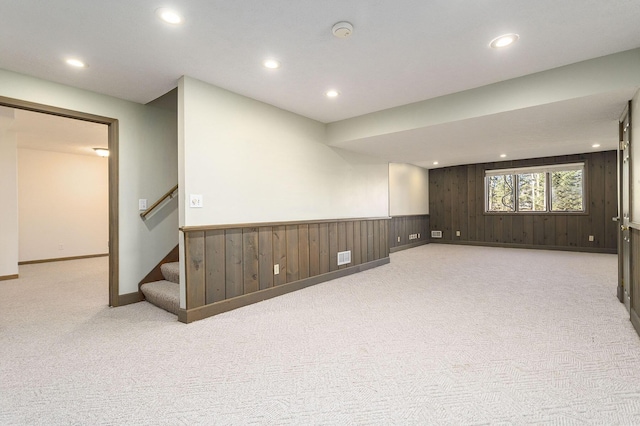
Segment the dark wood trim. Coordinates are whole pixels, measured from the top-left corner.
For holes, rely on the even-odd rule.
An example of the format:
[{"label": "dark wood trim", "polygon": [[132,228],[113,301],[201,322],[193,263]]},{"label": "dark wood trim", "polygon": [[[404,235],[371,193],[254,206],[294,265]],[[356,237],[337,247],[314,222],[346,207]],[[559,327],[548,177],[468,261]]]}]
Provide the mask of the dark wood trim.
[{"label": "dark wood trim", "polygon": [[640,336],[640,319],[635,311],[631,310],[630,313],[630,320],[636,331]]},{"label": "dark wood trim", "polygon": [[332,219],[319,220],[299,221],[269,222],[264,222],[237,224],[208,225],[198,226],[184,226],[179,228],[179,230],[184,232],[203,231],[226,229],[243,228],[268,227],[279,226],[298,225],[313,224],[332,223],[347,222],[369,220],[388,220],[392,217],[373,217],[369,218],[354,218]]},{"label": "dark wood trim", "polygon": [[139,292],[133,292],[135,293],[131,293],[119,295],[119,299],[118,301],[120,306],[136,303],[143,301],[144,299],[143,295]]},{"label": "dark wood trim", "polygon": [[184,323],[188,323],[209,317],[235,309],[279,296],[314,285],[374,268],[389,263],[390,259],[388,257],[342,269],[276,286],[229,299],[206,305],[192,309],[180,309],[178,316],[178,320]]},{"label": "dark wood trim", "polygon": [[392,247],[389,250],[390,253],[395,253],[404,250],[424,245],[429,244],[429,241],[425,240],[426,241],[421,241],[404,245],[400,246]]},{"label": "dark wood trim", "polygon": [[18,273],[13,275],[10,275],[0,276],[0,281],[10,280],[14,279],[18,279],[19,277]]},{"label": "dark wood trim", "polygon": [[462,245],[496,247],[509,248],[532,249],[564,251],[585,252],[592,253],[617,254],[617,249],[606,248],[588,247],[564,246],[556,246],[548,245],[548,246],[529,244],[521,244],[474,241],[451,241],[440,239],[435,239],[430,242],[432,243],[439,244]]},{"label": "dark wood trim", "polygon": [[18,265],[24,265],[44,263],[75,260],[110,256],[106,253],[104,254],[84,255],[80,256],[76,256],[60,258],[55,258],[35,260],[28,261],[18,262]]},{"label": "dark wood trim", "polygon": [[165,263],[178,262],[179,260],[179,245],[175,245],[177,246],[169,252],[138,284],[138,289],[143,284],[151,282],[159,281],[164,279],[161,269],[161,265]]},{"label": "dark wood trim", "polygon": [[109,170],[109,287],[109,306],[119,306],[119,197],[119,123],[117,119],[36,103],[18,99],[0,96],[0,105],[8,107],[26,110],[104,124],[108,126]]}]

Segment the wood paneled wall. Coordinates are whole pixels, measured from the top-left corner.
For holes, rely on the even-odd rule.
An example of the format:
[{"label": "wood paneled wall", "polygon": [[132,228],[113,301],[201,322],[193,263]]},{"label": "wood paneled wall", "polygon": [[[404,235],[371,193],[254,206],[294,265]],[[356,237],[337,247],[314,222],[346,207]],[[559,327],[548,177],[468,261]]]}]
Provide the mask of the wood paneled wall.
[{"label": "wood paneled wall", "polygon": [[[389,234],[388,238],[390,251],[391,253],[429,243],[429,215],[410,215],[408,216],[395,216],[390,219],[389,224]],[[416,239],[410,239],[410,235],[416,235]]]},{"label": "wood paneled wall", "polygon": [[630,228],[630,233],[631,242],[628,246],[630,250],[629,256],[630,260],[631,276],[630,290],[631,320],[636,330],[640,335],[640,319],[637,314],[640,310],[640,265],[638,261],[640,250],[640,229],[634,228]]},{"label": "wood paneled wall", "polygon": [[[186,296],[186,311],[178,317],[185,322],[198,319],[324,281],[386,263],[389,256],[388,227],[389,219],[342,220],[191,228],[183,229],[185,240]],[[351,250],[351,264],[337,266],[337,252]],[[288,290],[281,290],[291,283],[299,283]],[[274,265],[279,265],[279,274],[274,274]],[[213,306],[227,302],[231,299],[235,301],[218,307]]]},{"label": "wood paneled wall", "polygon": [[[617,226],[611,219],[617,215],[617,175],[616,150],[584,154],[458,166],[430,170],[429,178],[430,202],[430,229],[443,231],[443,239],[431,239],[431,242],[473,244],[606,252],[615,253],[617,249]],[[484,188],[485,170],[516,167],[521,167],[580,162],[586,162],[586,193],[587,212],[583,214],[546,214],[542,213],[526,214],[507,214],[485,213]],[[594,235],[594,241],[590,242],[588,236]],[[456,237],[456,231],[460,231],[460,237]]]}]

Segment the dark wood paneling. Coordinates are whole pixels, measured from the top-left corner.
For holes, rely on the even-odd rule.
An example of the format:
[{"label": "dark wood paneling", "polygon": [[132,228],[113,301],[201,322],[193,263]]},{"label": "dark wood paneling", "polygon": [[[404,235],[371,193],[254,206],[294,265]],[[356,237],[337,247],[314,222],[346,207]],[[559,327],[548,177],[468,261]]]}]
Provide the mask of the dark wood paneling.
[{"label": "dark wood paneling", "polygon": [[319,231],[320,253],[320,274],[326,273],[330,271],[329,244],[329,223],[319,224]]},{"label": "dark wood paneling", "polygon": [[225,251],[226,257],[225,262],[226,292],[226,299],[242,295],[244,291],[243,272],[242,256],[243,254],[243,236],[242,229],[230,229],[225,232]]},{"label": "dark wood paneling", "polygon": [[185,244],[188,249],[188,257],[189,261],[186,264],[186,276],[190,283],[188,290],[187,288],[186,299],[187,309],[199,307],[205,304],[205,260],[204,256],[205,250],[205,243],[204,232],[200,231],[189,234],[185,236]]},{"label": "dark wood paneling", "polygon": [[334,271],[338,269],[337,261],[338,243],[338,225],[335,221],[329,224],[329,261],[330,271]]},{"label": "dark wood paneling", "polygon": [[205,233],[205,254],[206,302],[207,304],[226,299],[225,254],[225,234],[223,230],[212,230]]},{"label": "dark wood paneling", "polygon": [[[443,242],[484,242],[494,244],[535,246],[572,249],[585,248],[610,252],[617,249],[617,234],[615,223],[610,220],[617,213],[617,193],[616,150],[594,153],[502,162],[477,164],[430,170],[429,188],[430,194],[430,229],[443,231]],[[484,170],[511,167],[522,167],[576,162],[586,162],[585,184],[587,191],[586,198],[587,212],[583,214],[538,214],[484,214]],[[389,245],[393,248],[397,237],[391,231]],[[461,237],[454,236],[456,229],[461,231]],[[595,241],[589,242],[589,235],[593,235]],[[396,223],[390,226],[395,229]]]},{"label": "dark wood paneling", "polygon": [[298,230],[298,259],[299,279],[308,278],[310,269],[309,264],[309,253],[310,249],[309,236],[309,225],[299,225]]},{"label": "dark wood paneling", "polygon": [[[273,290],[272,295],[284,293],[274,288],[292,283],[313,283],[325,280],[318,277],[345,271],[356,271],[368,269],[373,265],[388,263],[388,234],[390,228],[386,219],[340,220],[317,223],[298,223],[287,225],[233,228],[216,226],[209,229],[183,230],[185,238],[187,308],[184,312],[204,309],[213,313],[217,308],[207,308],[214,305],[227,304],[233,298],[233,306],[246,304],[260,299],[262,293]],[[352,263],[342,268],[337,268],[337,251],[352,250]],[[418,229],[420,221],[414,218],[411,222],[411,229]],[[274,264],[280,265],[280,274],[274,275]]]},{"label": "dark wood paneling", "polygon": [[[390,251],[395,252],[404,249],[409,248],[428,243],[429,239],[429,215],[416,215],[412,216],[395,216],[388,220],[384,220],[380,221],[380,256],[387,257]],[[410,241],[409,236],[413,234],[418,237]],[[400,236],[400,242],[397,241]]]},{"label": "dark wood paneling", "polygon": [[244,287],[243,294],[251,293],[259,290],[259,261],[258,246],[259,236],[257,228],[243,228],[243,252],[242,256],[243,274],[243,279]]},{"label": "dark wood paneling", "polygon": [[[338,232],[338,252],[341,252],[346,251],[347,244],[346,231],[346,223],[341,221],[338,225],[337,234]],[[339,265],[338,267],[339,269],[343,269],[347,267],[347,265]]]},{"label": "dark wood paneling", "polygon": [[309,224],[309,275],[312,276],[318,275],[321,273],[320,262],[320,243],[319,224]]},{"label": "dark wood paneling", "polygon": [[286,282],[291,282],[299,280],[299,257],[298,234],[298,225],[292,225],[290,226],[286,226],[286,247],[287,253],[286,257],[287,261],[286,272]]},{"label": "dark wood paneling", "polygon": [[273,259],[274,265],[279,265],[279,274],[274,275],[274,285],[281,285],[286,283],[287,267],[287,251],[286,230],[286,226],[277,226],[273,228]]},{"label": "dark wood paneling", "polygon": [[274,259],[273,252],[273,229],[270,227],[261,227],[259,230],[259,286],[261,290],[272,287],[274,283],[273,266],[274,265],[273,260]]},{"label": "dark wood paneling", "polygon": [[354,242],[354,246],[352,260],[354,265],[358,265],[362,263],[361,238],[361,221],[354,221],[353,224]]}]

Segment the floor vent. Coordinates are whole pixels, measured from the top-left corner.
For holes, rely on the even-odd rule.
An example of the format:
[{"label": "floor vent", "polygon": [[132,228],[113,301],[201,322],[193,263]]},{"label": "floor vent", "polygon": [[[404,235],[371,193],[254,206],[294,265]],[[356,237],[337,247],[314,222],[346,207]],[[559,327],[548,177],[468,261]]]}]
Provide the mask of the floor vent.
[{"label": "floor vent", "polygon": [[434,238],[442,238],[442,231],[431,231],[431,237]]},{"label": "floor vent", "polygon": [[345,251],[341,252],[338,252],[337,256],[338,256],[337,264],[340,265],[351,263],[351,251]]}]

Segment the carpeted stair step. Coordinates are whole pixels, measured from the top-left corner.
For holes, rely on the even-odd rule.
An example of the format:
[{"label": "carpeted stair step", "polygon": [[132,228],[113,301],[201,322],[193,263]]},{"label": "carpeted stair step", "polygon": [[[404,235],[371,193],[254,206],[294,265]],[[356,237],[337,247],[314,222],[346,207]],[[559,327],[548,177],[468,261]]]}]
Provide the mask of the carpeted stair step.
[{"label": "carpeted stair step", "polygon": [[179,262],[172,262],[166,263],[161,265],[161,271],[165,279],[165,280],[180,284],[179,283],[180,272],[179,267]]},{"label": "carpeted stair step", "polygon": [[143,284],[140,288],[147,301],[163,309],[176,315],[178,315],[180,305],[179,284],[169,281],[164,280]]}]

